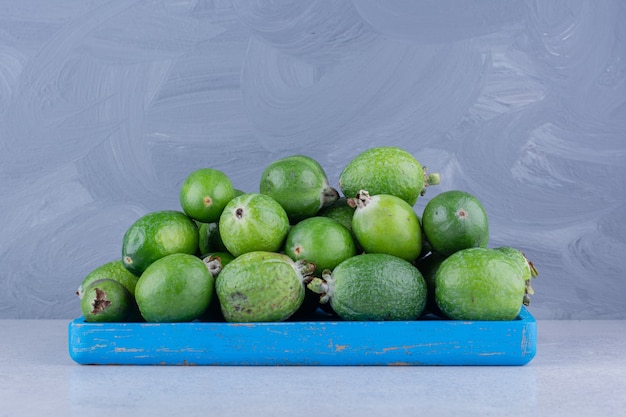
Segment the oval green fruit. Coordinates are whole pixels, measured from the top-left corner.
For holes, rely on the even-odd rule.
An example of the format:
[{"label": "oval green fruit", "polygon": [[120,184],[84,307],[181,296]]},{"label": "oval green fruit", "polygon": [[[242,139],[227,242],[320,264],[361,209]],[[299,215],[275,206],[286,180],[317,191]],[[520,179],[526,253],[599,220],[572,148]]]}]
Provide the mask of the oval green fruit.
[{"label": "oval green fruit", "polygon": [[321,302],[329,301],[334,312],[344,320],[415,320],[422,314],[425,308],[427,297],[427,286],[419,270],[409,262],[397,257],[386,254],[363,254],[349,258],[338,265],[332,272],[326,271],[322,279],[316,277],[307,285],[311,290],[321,294]]},{"label": "oval green fruit", "polygon": [[218,222],[212,223],[200,223],[198,228],[199,240],[198,246],[199,246],[200,255],[204,256],[212,252],[223,252],[227,250],[221,238]]},{"label": "oval green fruit", "polygon": [[195,222],[185,214],[178,211],[167,210],[149,213],[143,216],[130,226],[124,235],[122,247],[122,261],[125,268],[139,277],[151,263],[167,255],[175,253],[182,253],[195,254],[198,250],[198,229]]},{"label": "oval green fruit", "polygon": [[111,279],[120,282],[133,296],[138,277],[127,270],[124,265],[121,259],[117,259],[101,265],[86,275],[77,290],[77,294],[80,299],[83,298],[85,290],[92,282],[103,279]]},{"label": "oval green fruit", "polygon": [[303,302],[305,294],[304,280],[312,271],[312,266],[302,262],[295,262],[286,255],[273,252],[255,251],[246,253],[236,258],[224,267],[217,277],[216,284],[216,290],[224,318],[230,322],[270,322],[283,321],[290,317],[299,309]]},{"label": "oval green fruit", "polygon": [[347,197],[340,197],[339,199],[332,203],[322,208],[317,214],[317,216],[328,217],[338,222],[352,232],[352,220],[355,208],[350,206],[347,202]]},{"label": "oval green fruit", "polygon": [[489,237],[489,225],[486,211],[480,201],[470,193],[458,190],[449,190],[436,195],[426,204],[422,214],[422,226],[427,240],[433,250],[447,256],[459,250],[474,247],[486,247]]},{"label": "oval green fruit", "polygon": [[438,174],[427,174],[425,169],[410,152],[397,147],[383,146],[368,149],[357,155],[343,170],[340,175],[339,184],[343,194],[349,198],[353,198],[361,190],[367,190],[371,195],[384,194],[393,195],[402,199],[412,206],[416,203],[419,196],[425,192],[427,186],[440,183]]},{"label": "oval green fruit", "polygon": [[424,278],[427,285],[428,291],[427,304],[426,309],[431,313],[438,315],[443,315],[436,303],[435,294],[435,284],[436,274],[440,265],[446,257],[436,252],[431,252],[415,261],[415,265],[421,273]]},{"label": "oval green fruit", "polygon": [[200,317],[208,307],[214,292],[214,279],[204,261],[192,254],[176,253],[164,257],[152,263],[139,278],[135,291],[135,298],[141,314],[147,322],[184,322],[191,321]]},{"label": "oval green fruit", "polygon": [[275,252],[281,249],[290,227],[288,216],[282,206],[268,195],[253,193],[247,193],[232,199],[225,208],[220,218],[219,229],[222,240],[228,252],[236,257],[248,252],[257,251],[264,251]]},{"label": "oval green fruit", "polygon": [[356,206],[352,221],[352,230],[355,235],[360,246],[368,253],[384,253],[396,256],[408,261],[414,261],[420,253],[422,248],[422,232],[417,214],[407,202],[396,196],[383,194],[370,196],[367,191],[361,190],[354,199],[349,199],[350,204]]},{"label": "oval green fruit", "polygon": [[325,269],[332,269],[346,259],[356,255],[356,247],[351,233],[343,226],[331,218],[315,216],[302,220],[291,228],[287,236],[284,249],[285,254],[295,261],[304,260],[314,263],[317,271],[321,272]]},{"label": "oval green fruit", "polygon": [[440,265],[437,271],[435,281],[435,292],[436,302],[443,314],[452,319],[459,320],[513,320],[518,316],[526,293],[526,271],[518,262],[503,252],[488,248],[470,248],[458,251],[446,258]]},{"label": "oval green fruit", "polygon": [[274,161],[265,168],[262,174],[260,182],[260,193],[270,196],[282,206],[287,214],[291,223],[296,223],[301,220],[316,215],[321,208],[340,198],[337,190],[330,186],[325,171],[317,161],[310,157],[303,155],[294,155]]},{"label": "oval green fruit", "polygon": [[92,282],[85,287],[82,299],[80,305],[84,319],[88,322],[124,322],[136,312],[136,306],[132,294],[118,281],[111,279],[100,279]]},{"label": "oval green fruit", "polygon": [[235,191],[231,181],[227,175],[218,170],[210,168],[203,168],[194,171],[186,178],[180,190],[179,197],[180,203],[183,210],[188,216],[200,222],[207,223],[217,222],[221,213],[226,205],[235,195]]}]

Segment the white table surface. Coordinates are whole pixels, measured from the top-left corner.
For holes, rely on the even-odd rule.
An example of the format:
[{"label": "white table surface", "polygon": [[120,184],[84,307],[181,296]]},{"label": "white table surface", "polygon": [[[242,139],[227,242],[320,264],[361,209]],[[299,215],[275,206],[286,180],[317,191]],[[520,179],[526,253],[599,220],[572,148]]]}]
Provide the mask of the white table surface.
[{"label": "white table surface", "polygon": [[86,366],[74,363],[68,354],[67,333],[68,320],[0,320],[0,416],[162,416],[299,416],[432,416],[611,416],[626,415],[626,321],[538,321],[537,355],[529,364],[519,367],[193,367]]}]

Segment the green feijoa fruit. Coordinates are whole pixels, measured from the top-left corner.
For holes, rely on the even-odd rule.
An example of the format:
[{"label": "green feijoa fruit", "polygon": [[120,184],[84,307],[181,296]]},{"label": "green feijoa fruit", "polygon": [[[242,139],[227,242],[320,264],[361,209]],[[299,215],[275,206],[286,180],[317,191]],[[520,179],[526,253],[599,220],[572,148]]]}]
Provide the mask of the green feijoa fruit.
[{"label": "green feijoa fruit", "polygon": [[317,216],[328,217],[340,223],[350,231],[352,231],[352,219],[355,209],[355,208],[350,206],[347,202],[347,197],[340,197],[339,199],[329,205],[324,207],[318,212]]},{"label": "green feijoa fruit", "polygon": [[384,146],[367,149],[353,158],[340,174],[339,183],[342,194],[349,198],[353,198],[361,190],[368,190],[371,195],[384,194],[393,195],[402,199],[412,206],[416,203],[419,196],[424,194],[427,186],[438,184],[440,180],[438,174],[428,174],[426,168],[421,165],[411,153],[398,147]]},{"label": "green feijoa fruit", "polygon": [[221,239],[218,222],[212,223],[199,223],[198,231],[199,237],[199,242],[198,244],[201,257],[213,252],[223,252],[227,250]]},{"label": "green feijoa fruit", "polygon": [[79,298],[83,298],[85,289],[94,281],[104,279],[112,279],[119,282],[133,295],[138,276],[134,275],[125,268],[121,259],[117,259],[106,263],[99,266],[87,274],[83,279],[76,292]]},{"label": "green feijoa fruit", "polygon": [[286,320],[298,310],[303,302],[305,294],[304,282],[312,272],[314,268],[311,264],[301,261],[296,262],[284,254],[262,251],[253,251],[239,256],[225,266],[217,277],[216,284],[216,290],[224,318],[229,322],[273,322]]},{"label": "green feijoa fruit", "polygon": [[513,320],[518,316],[526,293],[526,272],[517,261],[501,251],[493,249],[480,247],[459,250],[445,259],[440,265],[437,271],[435,281],[435,292],[436,302],[443,314],[452,319],[476,321],[483,320]]},{"label": "green feijoa fruit", "polygon": [[414,261],[421,252],[422,244],[422,232],[417,215],[409,204],[400,198],[392,195],[381,194],[372,196],[366,190],[361,190],[356,198],[348,199],[348,203],[356,207],[352,222],[352,230],[356,237],[359,244],[366,253],[384,253],[396,256],[408,261]]},{"label": "green feijoa fruit", "polygon": [[317,161],[310,157],[302,155],[293,155],[274,161],[265,168],[262,174],[260,182],[260,193],[270,196],[282,206],[287,214],[291,223],[296,223],[302,219],[314,216],[323,207],[337,200],[339,196],[337,190],[330,186],[325,171]]},{"label": "green feijoa fruit", "polygon": [[101,279],[90,282],[84,289],[83,296],[80,301],[81,311],[86,322],[124,322],[135,313],[136,306],[133,297],[126,287],[118,281],[111,279]]},{"label": "green feijoa fruit", "polygon": [[459,250],[474,247],[486,247],[489,237],[489,226],[487,214],[481,202],[474,196],[468,192],[457,190],[449,190],[436,195],[426,204],[422,214],[422,226],[427,240],[433,250],[447,256]]},{"label": "green feijoa fruit", "polygon": [[182,212],[170,210],[148,213],[140,218],[128,228],[123,238],[122,251],[122,261],[125,268],[135,275],[140,276],[151,263],[167,255],[175,253],[182,253],[195,254],[198,250],[198,229],[196,223],[188,216]]},{"label": "green feijoa fruit", "polygon": [[294,260],[304,260],[314,263],[317,271],[321,271],[325,269],[332,269],[344,260],[356,255],[356,247],[351,233],[343,226],[331,218],[314,216],[303,220],[291,227],[286,239],[284,253]]},{"label": "green feijoa fruit", "polygon": [[427,304],[426,308],[428,312],[438,315],[442,314],[436,303],[435,294],[435,279],[438,268],[445,258],[446,257],[436,252],[431,252],[415,261],[415,265],[421,273],[425,280],[427,285],[428,291]]},{"label": "green feijoa fruit", "polygon": [[259,251],[277,252],[281,249],[290,227],[288,216],[282,206],[268,195],[253,193],[247,193],[232,199],[225,208],[220,218],[219,229],[222,240],[228,252],[236,257],[248,252]]},{"label": "green feijoa fruit", "polygon": [[193,255],[182,253],[175,253],[164,257],[152,263],[139,278],[135,291],[136,301],[142,316],[148,322],[184,322],[191,321],[200,317],[208,307],[214,292],[214,279],[205,262],[201,259]]},{"label": "green feijoa fruit", "polygon": [[342,262],[331,272],[326,270],[322,278],[315,278],[308,284],[308,288],[321,295],[321,303],[330,302],[333,311],[344,320],[415,320],[422,314],[426,306],[427,294],[426,282],[417,268],[409,262],[395,256],[386,254],[362,254],[350,258]]},{"label": "green feijoa fruit", "polygon": [[235,191],[231,181],[226,174],[218,170],[210,168],[203,168],[194,171],[186,178],[180,190],[179,197],[181,206],[186,214],[190,217],[198,221],[205,223],[210,223],[217,222],[221,213],[228,202],[235,197]]}]

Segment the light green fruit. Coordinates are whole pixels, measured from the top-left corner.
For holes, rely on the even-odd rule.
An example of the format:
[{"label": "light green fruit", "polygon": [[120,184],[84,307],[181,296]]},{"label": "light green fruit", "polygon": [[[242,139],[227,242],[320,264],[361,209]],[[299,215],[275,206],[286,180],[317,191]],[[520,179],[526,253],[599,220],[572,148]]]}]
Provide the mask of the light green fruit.
[{"label": "light green fruit", "polygon": [[416,203],[419,196],[424,194],[427,186],[439,184],[440,179],[438,174],[428,174],[426,169],[407,151],[397,147],[387,146],[371,148],[357,155],[343,170],[340,175],[339,184],[343,194],[349,198],[353,198],[361,190],[368,190],[370,195],[385,194],[393,195],[402,199],[412,206]]},{"label": "light green fruit", "polygon": [[177,211],[167,210],[149,213],[143,216],[130,226],[123,237],[122,252],[122,261],[125,268],[135,275],[140,276],[151,263],[167,255],[175,253],[182,253],[195,254],[198,250],[198,229],[196,223],[184,213]]},{"label": "light green fruit", "polygon": [[226,205],[236,194],[231,181],[227,175],[218,170],[210,168],[203,168],[194,171],[186,178],[180,190],[179,197],[181,206],[186,214],[190,217],[200,222],[207,223],[217,222],[222,211]]},{"label": "light green fruit", "polygon": [[383,194],[371,196],[367,191],[361,190],[354,199],[348,199],[349,203],[356,207],[352,222],[352,230],[356,237],[359,244],[366,253],[384,253],[396,256],[408,261],[414,261],[420,253],[422,248],[422,232],[417,214],[407,202],[396,196]]},{"label": "light green fruit", "polygon": [[299,309],[303,302],[305,294],[304,282],[313,270],[313,266],[301,261],[295,262],[286,255],[273,252],[257,251],[246,253],[236,258],[225,266],[216,278],[216,290],[223,315],[226,321],[233,322],[269,322],[283,321],[290,317]]},{"label": "light green fruit", "polygon": [[302,155],[294,155],[274,161],[264,169],[260,182],[260,193],[270,196],[284,208],[292,224],[296,223],[301,220],[316,215],[321,208],[340,198],[337,190],[330,186],[325,171],[317,161],[310,157]]},{"label": "light green fruit", "polygon": [[219,223],[219,230],[222,241],[228,252],[237,257],[245,253],[255,251],[264,251],[275,252],[281,249],[290,227],[289,220],[285,211],[280,204],[268,195],[253,193],[247,193],[234,198],[227,205],[222,213]]},{"label": "light green fruit", "polygon": [[92,282],[103,279],[112,279],[120,282],[133,296],[138,277],[127,270],[124,266],[122,260],[118,259],[118,260],[111,261],[99,266],[86,275],[78,288],[76,293],[81,300],[83,298],[85,290]]},{"label": "light green fruit", "polygon": [[92,282],[85,287],[83,293],[80,305],[84,319],[88,322],[124,322],[136,314],[136,305],[132,295],[125,286],[118,281],[111,279],[100,279]]},{"label": "light green fruit", "polygon": [[147,322],[184,322],[191,321],[200,317],[208,307],[214,292],[214,279],[206,263],[201,259],[193,255],[181,253],[166,256],[152,263],[140,277],[135,290],[136,301],[142,316]]},{"label": "light green fruit", "polygon": [[478,247],[460,250],[446,258],[440,265],[436,273],[435,284],[435,295],[437,304],[443,314],[452,319],[461,320],[513,320],[518,316],[526,295],[527,268],[507,253],[494,249]]},{"label": "light green fruit", "polygon": [[356,255],[356,247],[352,235],[346,228],[331,218],[315,216],[304,220],[291,227],[286,240],[284,250],[285,254],[294,260],[304,260],[314,263],[317,271],[322,271],[326,269],[332,269],[345,259]]},{"label": "light green fruit", "polygon": [[321,295],[321,303],[330,302],[333,311],[344,320],[415,320],[422,314],[426,306],[427,294],[427,286],[419,270],[409,262],[397,257],[386,254],[362,254],[350,258],[342,262],[331,272],[327,271],[323,274],[323,278],[315,278],[308,284],[308,288]]}]

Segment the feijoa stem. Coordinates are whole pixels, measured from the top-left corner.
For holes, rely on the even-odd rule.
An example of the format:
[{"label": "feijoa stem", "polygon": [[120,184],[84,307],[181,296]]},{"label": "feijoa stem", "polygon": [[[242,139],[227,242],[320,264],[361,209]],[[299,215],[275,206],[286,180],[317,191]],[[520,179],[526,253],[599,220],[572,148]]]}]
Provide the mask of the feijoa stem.
[{"label": "feijoa stem", "polygon": [[322,206],[320,207],[325,207],[333,203],[338,200],[340,196],[338,190],[334,188],[327,184],[326,184],[322,192]]},{"label": "feijoa stem", "polygon": [[523,303],[526,307],[530,305],[530,295],[534,295],[534,290],[531,284],[531,280],[538,276],[538,271],[535,267],[533,263],[523,254],[522,255],[528,264],[531,274],[531,279],[525,280],[525,293],[523,299]]},{"label": "feijoa stem", "polygon": [[203,259],[203,261],[205,265],[211,274],[214,278],[220,273],[223,267],[220,256],[210,255]]},{"label": "feijoa stem", "polygon": [[428,169],[425,165],[423,168],[424,178],[424,186],[422,189],[420,193],[421,196],[425,195],[427,188],[427,187],[440,184],[441,179],[439,173],[428,173]]},{"label": "feijoa stem", "polygon": [[315,277],[307,284],[307,288],[313,292],[320,295],[320,303],[324,304],[328,302],[332,296],[334,291],[334,282],[330,270],[324,270],[321,278]]},{"label": "feijoa stem", "polygon": [[313,278],[313,274],[316,268],[315,263],[304,260],[297,260],[296,263],[296,268],[298,272],[302,275],[302,279],[305,284],[309,283]]},{"label": "feijoa stem", "polygon": [[360,190],[354,198],[349,198],[346,200],[348,205],[353,208],[362,208],[366,206],[371,200],[371,198],[368,191],[364,190]]}]

